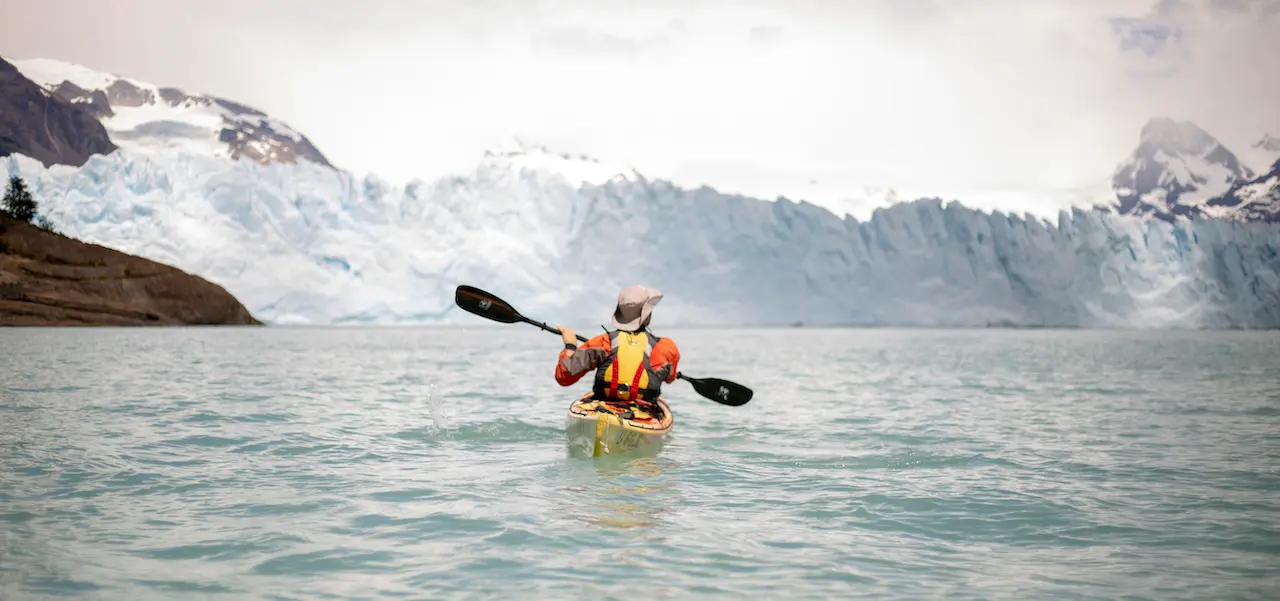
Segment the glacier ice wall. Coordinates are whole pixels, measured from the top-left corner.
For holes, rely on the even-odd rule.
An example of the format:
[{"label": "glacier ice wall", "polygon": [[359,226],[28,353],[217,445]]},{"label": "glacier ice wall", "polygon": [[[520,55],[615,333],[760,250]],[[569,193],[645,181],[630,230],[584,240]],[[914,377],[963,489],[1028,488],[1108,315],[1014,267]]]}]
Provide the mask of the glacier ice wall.
[{"label": "glacier ice wall", "polygon": [[607,321],[618,287],[641,281],[667,292],[654,324],[883,324],[947,326],[1016,325],[1164,328],[1280,327],[1280,224],[1209,221],[1168,222],[1077,210],[1059,213],[1057,224],[1031,217],[982,212],[937,200],[920,200],[879,210],[867,223],[840,217],[812,204],[761,200],[718,193],[710,188],[683,189],[633,173],[594,183],[572,181],[553,169],[529,169],[507,155],[488,156],[469,174],[401,186],[305,163],[265,165],[197,155],[142,156],[123,151],[91,158],[84,166],[45,168],[23,156],[5,158],[6,171],[26,177],[51,219],[70,235],[170,264],[223,284],[261,320],[276,323],[478,323],[452,306],[453,287],[463,282],[496,292],[538,319],[590,328]]}]

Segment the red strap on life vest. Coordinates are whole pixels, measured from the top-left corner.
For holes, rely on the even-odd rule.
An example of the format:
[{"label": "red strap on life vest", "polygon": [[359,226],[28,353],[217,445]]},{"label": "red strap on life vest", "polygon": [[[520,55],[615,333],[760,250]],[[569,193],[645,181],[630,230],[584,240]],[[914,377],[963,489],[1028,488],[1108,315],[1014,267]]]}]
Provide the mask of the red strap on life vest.
[{"label": "red strap on life vest", "polygon": [[619,364],[619,354],[615,352],[613,360],[611,372],[612,372],[610,388],[610,395],[614,398],[618,398]]},{"label": "red strap on life vest", "polygon": [[633,401],[639,401],[639,387],[641,375],[643,374],[645,367],[642,360],[641,363],[638,367],[630,388],[628,396],[628,400]]}]

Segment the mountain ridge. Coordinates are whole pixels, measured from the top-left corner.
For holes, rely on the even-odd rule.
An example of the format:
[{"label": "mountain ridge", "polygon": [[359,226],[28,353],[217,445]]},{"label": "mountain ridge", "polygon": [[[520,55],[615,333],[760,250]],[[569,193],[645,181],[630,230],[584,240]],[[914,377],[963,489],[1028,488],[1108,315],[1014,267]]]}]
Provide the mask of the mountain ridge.
[{"label": "mountain ridge", "polygon": [[21,154],[38,159],[46,167],[59,164],[81,166],[91,155],[112,153],[117,147],[99,121],[82,107],[49,94],[9,62],[0,58],[0,133],[0,155]]},{"label": "mountain ridge", "polygon": [[176,87],[162,87],[147,82],[52,59],[36,58],[10,61],[23,74],[62,100],[82,106],[102,123],[118,146],[145,152],[169,152],[179,149],[195,149],[234,160],[244,158],[264,164],[293,162],[306,160],[332,168],[332,164],[306,136],[260,110],[219,96],[189,93]]}]

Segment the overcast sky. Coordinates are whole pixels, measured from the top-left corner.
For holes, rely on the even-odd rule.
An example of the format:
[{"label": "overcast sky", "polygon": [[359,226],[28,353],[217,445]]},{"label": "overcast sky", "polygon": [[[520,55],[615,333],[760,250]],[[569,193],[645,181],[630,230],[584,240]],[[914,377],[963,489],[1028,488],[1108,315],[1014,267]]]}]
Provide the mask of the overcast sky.
[{"label": "overcast sky", "polygon": [[825,202],[860,194],[864,186],[895,187],[903,196],[940,195],[985,208],[1040,210],[1066,203],[1065,191],[1102,182],[1135,146],[1141,125],[1153,114],[1193,120],[1233,148],[1247,147],[1268,131],[1280,135],[1280,0],[879,0],[823,1],[597,0],[533,1],[147,0],[0,0],[0,54],[17,59],[48,56],[160,84],[219,95],[258,107],[304,131],[338,166],[398,182],[473,167],[482,151],[511,133],[566,151],[631,165],[648,174],[771,198],[778,195]]}]

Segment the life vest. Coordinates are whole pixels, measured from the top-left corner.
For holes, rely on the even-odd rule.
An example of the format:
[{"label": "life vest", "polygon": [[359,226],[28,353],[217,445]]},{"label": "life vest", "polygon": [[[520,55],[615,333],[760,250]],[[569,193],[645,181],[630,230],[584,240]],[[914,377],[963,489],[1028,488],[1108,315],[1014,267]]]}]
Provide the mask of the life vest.
[{"label": "life vest", "polygon": [[593,391],[596,398],[603,400],[619,400],[633,402],[640,400],[654,402],[659,397],[662,379],[652,368],[650,355],[659,338],[644,332],[609,331],[610,351],[606,359],[596,370]]}]

